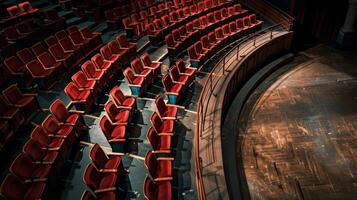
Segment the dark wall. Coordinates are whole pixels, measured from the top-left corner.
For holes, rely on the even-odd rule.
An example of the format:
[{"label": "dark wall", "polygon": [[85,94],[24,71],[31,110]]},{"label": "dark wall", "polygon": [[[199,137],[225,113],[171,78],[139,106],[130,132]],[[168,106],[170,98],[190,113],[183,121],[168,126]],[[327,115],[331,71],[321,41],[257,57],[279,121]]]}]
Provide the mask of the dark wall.
[{"label": "dark wall", "polygon": [[307,44],[319,42],[331,42],[336,41],[337,35],[340,29],[343,25],[348,6],[348,0],[267,0],[291,15],[295,18],[295,32],[296,36],[295,40],[295,44],[299,45],[302,44]]}]

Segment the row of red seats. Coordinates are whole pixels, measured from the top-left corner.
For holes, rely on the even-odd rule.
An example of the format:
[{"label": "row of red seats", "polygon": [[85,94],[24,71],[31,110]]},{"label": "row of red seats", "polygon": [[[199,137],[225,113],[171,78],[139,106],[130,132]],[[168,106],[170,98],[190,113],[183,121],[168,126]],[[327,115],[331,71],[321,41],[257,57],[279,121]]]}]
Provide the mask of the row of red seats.
[{"label": "row of red seats", "polygon": [[150,176],[146,177],[144,184],[144,194],[147,199],[172,199],[172,193],[171,182],[173,179],[173,163],[174,159],[171,155],[171,144],[172,138],[174,134],[174,125],[177,118],[177,107],[172,105],[166,104],[161,96],[157,96],[155,100],[157,111],[152,114],[151,119],[152,126],[147,133],[147,137],[153,148],[153,151],[147,152],[144,162],[149,172]]},{"label": "row of red seats", "polygon": [[109,27],[117,28],[122,27],[123,27],[122,20],[129,15],[127,13],[131,13],[130,18],[126,21],[130,20],[135,21],[135,16],[133,16],[134,14],[139,15],[141,19],[147,19],[148,16],[149,18],[148,12],[151,10],[156,10],[154,13],[156,14],[157,8],[156,4],[157,5],[161,1],[156,2],[150,1],[140,1],[138,2],[138,6],[135,5],[135,1],[128,4],[120,5],[111,9],[105,11],[106,22],[108,23]]},{"label": "row of red seats", "polygon": [[[214,1],[210,0],[206,0],[198,3],[198,4],[194,4],[189,7],[180,8],[169,13],[169,15],[165,15],[160,18],[155,19],[152,23],[150,23],[146,26],[146,30],[149,37],[150,43],[154,46],[159,46],[162,41],[164,40],[165,36],[172,32],[172,30],[176,29],[181,26],[186,25],[186,26],[194,20],[199,17],[215,11],[230,5],[232,3],[228,2],[215,0]],[[203,5],[199,7],[197,5]]]},{"label": "row of red seats", "polygon": [[136,43],[129,43],[126,39],[124,35],[119,35],[116,39],[112,41],[100,48],[100,53],[95,54],[91,59],[83,63],[81,67],[81,70],[72,76],[72,81],[66,86],[64,90],[66,94],[70,97],[71,103],[75,105],[79,110],[83,110],[88,113],[95,101],[95,97],[103,90],[105,86],[114,75],[119,73],[121,67],[128,63],[130,59],[136,55]]},{"label": "row of red seats", "polygon": [[39,9],[35,8],[33,8],[29,1],[26,1],[19,4],[11,6],[6,9],[8,13],[8,17],[2,20],[10,20],[16,18],[25,16],[28,17],[28,15],[39,12]]},{"label": "row of red seats", "polygon": [[[201,36],[206,35],[211,31],[218,27],[233,21],[234,22],[237,18],[246,16],[247,12],[246,10],[242,10],[240,4],[237,5],[215,11],[202,16],[198,19],[193,20],[192,24],[187,25],[190,31],[188,31],[185,25],[173,30],[172,33],[165,36],[165,40],[167,44],[168,49],[170,58],[174,59],[176,57],[184,51],[190,46],[198,40]],[[237,20],[240,20],[243,22],[243,18]]]},{"label": "row of red seats", "polygon": [[145,53],[144,54],[139,57],[141,58],[136,58],[132,59],[131,64],[131,68],[126,68],[123,73],[127,80],[129,84],[130,89],[133,95],[137,96],[141,96],[150,85],[154,82],[155,78],[161,76],[161,62],[155,62],[150,60],[149,54]]},{"label": "row of red seats", "polygon": [[196,69],[192,68],[189,66],[185,66],[185,63],[181,60],[177,60],[179,61],[176,61],[175,65],[170,68],[170,73],[164,76],[162,81],[164,86],[165,92],[168,98],[168,102],[171,104],[177,104],[180,99],[182,95],[190,86],[194,81],[195,77],[195,73]]},{"label": "row of red seats", "polygon": [[25,120],[30,118],[33,114],[41,110],[38,102],[36,96],[36,94],[24,93],[18,88],[16,84],[11,85],[2,91],[2,96],[0,96],[0,140],[0,151],[4,147],[13,136],[19,129],[23,125],[28,122]]},{"label": "row of red seats", "polygon": [[57,12],[54,8],[41,13],[42,15],[41,20],[36,19],[36,23],[34,18],[30,18],[22,20],[17,23],[12,23],[8,26],[4,25],[4,29],[0,34],[0,50],[3,57],[9,57],[15,54],[16,50],[15,49],[19,49],[24,47],[37,41],[39,35],[46,35],[53,32],[53,30],[57,30],[61,29],[65,27],[65,20],[63,17],[59,17]]},{"label": "row of red seats", "polygon": [[253,14],[249,16],[242,19],[244,20],[239,19],[235,22],[231,22],[230,24],[225,24],[222,28],[220,27],[209,33],[208,32],[208,36],[204,36],[197,42],[193,45],[188,48],[188,54],[190,58],[191,65],[196,68],[200,67],[210,58],[221,49],[222,49],[228,44],[238,39],[245,35],[255,32],[261,28],[262,21],[257,21],[254,14]]},{"label": "row of red seats", "polygon": [[[80,30],[76,27],[70,27],[67,32],[63,30],[58,32],[53,36],[48,37],[45,41],[47,47],[44,46],[42,42],[37,43],[31,47],[31,50],[27,48],[17,52],[17,56],[13,56],[5,59],[4,64],[10,75],[20,83],[22,83],[26,86],[30,86],[34,83],[36,83],[42,88],[48,89],[52,87],[55,83],[59,74],[63,74],[80,63],[84,57],[89,55],[92,51],[101,46],[102,42],[101,37],[99,33],[92,33],[87,27]],[[25,81],[19,81],[21,80],[27,80]]]},{"label": "row of red seats", "polygon": [[106,115],[103,116],[100,121],[100,127],[102,131],[107,139],[113,150],[114,151],[123,152],[123,145],[126,140],[127,134],[126,135],[127,130],[126,129],[127,125],[130,121],[133,115],[137,110],[136,99],[131,96],[125,96],[118,86],[116,86],[110,91],[110,95],[112,98],[112,100],[108,101],[105,106]]},{"label": "row of red seats", "polygon": [[68,158],[70,154],[71,148],[76,141],[79,135],[83,134],[87,127],[81,114],[77,111],[68,110],[61,100],[57,100],[51,104],[50,109],[51,115],[44,120],[41,126],[36,126],[32,132],[31,137],[24,146],[23,151],[13,162],[9,169],[11,173],[7,176],[2,184],[0,192],[2,196],[8,199],[20,200],[21,199],[49,199],[56,187],[58,178],[61,172],[63,164]]},{"label": "row of red seats", "polygon": [[128,172],[124,169],[121,156],[117,155],[112,155],[104,152],[104,151],[99,144],[94,144],[91,150],[89,155],[91,162],[87,167],[84,173],[83,178],[84,182],[92,192],[86,190],[83,194],[81,200],[99,199],[108,200],[122,199],[125,194],[126,187],[123,176]]}]

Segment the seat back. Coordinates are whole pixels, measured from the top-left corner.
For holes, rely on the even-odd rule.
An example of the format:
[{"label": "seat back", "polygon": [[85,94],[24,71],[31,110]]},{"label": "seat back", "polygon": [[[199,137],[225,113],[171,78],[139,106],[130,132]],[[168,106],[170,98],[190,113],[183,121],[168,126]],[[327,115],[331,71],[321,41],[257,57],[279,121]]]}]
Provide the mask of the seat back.
[{"label": "seat back", "polygon": [[135,77],[131,69],[129,67],[125,69],[123,73],[124,73],[124,75],[128,81],[130,85],[131,84],[134,84]]},{"label": "seat back", "polygon": [[155,149],[155,147],[159,145],[160,143],[160,137],[153,127],[149,127],[151,128],[149,129],[147,134],[147,138],[149,141],[152,147]]},{"label": "seat back", "polygon": [[237,32],[237,27],[235,22],[230,22],[229,25],[230,31],[234,33],[235,32]]},{"label": "seat back", "polygon": [[94,63],[97,68],[99,69],[103,69],[104,65],[104,59],[101,54],[98,53],[94,55],[91,59],[92,63]]},{"label": "seat back", "polygon": [[49,50],[53,57],[57,59],[63,59],[65,54],[64,51],[60,45],[60,43],[59,45],[58,43],[54,45],[49,48]]},{"label": "seat back", "polygon": [[95,78],[94,75],[96,71],[95,72],[95,67],[93,63],[89,60],[88,60],[84,63],[83,63],[81,67],[83,72],[84,72],[87,77],[91,78]]},{"label": "seat back", "polygon": [[17,84],[12,84],[14,85],[11,85],[4,90],[3,91],[2,93],[6,100],[12,104],[15,104],[23,98],[24,96],[23,94],[17,86]]},{"label": "seat back", "polygon": [[18,3],[19,8],[23,11],[25,12],[29,12],[33,10],[33,8],[29,2],[27,1],[19,4]]},{"label": "seat back", "polygon": [[244,23],[242,18],[240,18],[236,20],[236,24],[238,29],[244,29]]},{"label": "seat back", "polygon": [[199,19],[195,19],[193,22],[193,23],[194,28],[198,28],[197,29],[201,27],[201,24]]},{"label": "seat back", "polygon": [[64,38],[68,38],[68,35],[66,31],[64,30],[62,30],[57,32],[56,31],[55,35],[58,41],[59,40],[64,39]]},{"label": "seat back", "polygon": [[162,124],[162,122],[159,116],[156,112],[153,112],[152,116],[151,116],[150,120],[152,124],[152,126],[158,134],[159,132],[160,134],[160,128]]},{"label": "seat back", "polygon": [[225,24],[223,27],[223,31],[225,35],[229,35],[230,33],[230,31],[229,24]]},{"label": "seat back", "polygon": [[256,14],[252,13],[254,14],[252,14],[248,17],[250,17],[250,23],[252,24],[256,24]]},{"label": "seat back", "polygon": [[140,74],[144,69],[144,67],[142,63],[139,58],[134,58],[131,62],[131,66],[133,70],[134,70],[136,74]]},{"label": "seat back", "polygon": [[106,113],[111,121],[114,122],[115,122],[115,118],[119,111],[119,110],[115,105],[113,102],[114,101],[109,100],[111,101],[108,101],[105,105],[105,109]]},{"label": "seat back", "polygon": [[104,45],[104,46],[100,48],[101,55],[103,56],[105,60],[110,60],[112,55],[112,53],[108,45]]},{"label": "seat back", "polygon": [[145,66],[151,66],[152,64],[152,62],[148,53],[143,53],[140,57],[141,60]]},{"label": "seat back", "polygon": [[61,39],[60,38],[59,43],[64,50],[69,51],[74,50],[75,48],[74,44],[73,43],[68,37],[65,37]]},{"label": "seat back", "polygon": [[244,26],[248,27],[251,26],[250,18],[251,17],[247,16],[243,18]]},{"label": "seat back", "polygon": [[157,169],[158,171],[159,165],[159,164],[155,156],[152,152],[153,151],[148,151],[145,157],[144,163],[148,170],[151,175],[157,174],[156,173]]},{"label": "seat back", "polygon": [[26,49],[23,49],[17,52],[17,56],[20,58],[23,63],[28,63],[34,59],[35,57],[32,53],[28,48],[24,48]]},{"label": "seat back", "polygon": [[69,114],[68,110],[64,104],[60,99],[57,99],[51,104],[49,109],[52,115],[60,122],[66,122],[66,121],[70,114]]},{"label": "seat back", "polygon": [[43,46],[41,42],[36,43],[35,45],[33,45],[31,49],[32,49],[33,53],[37,56],[41,55],[43,53],[47,52],[47,49]]},{"label": "seat back", "polygon": [[27,192],[28,188],[27,184],[24,183],[20,180],[13,174],[8,174],[4,180],[0,188],[0,194],[7,199],[20,200],[21,200],[26,198],[24,197]]},{"label": "seat back", "polygon": [[[175,65],[171,67],[170,70],[170,74],[173,81],[179,81],[180,77],[179,71],[177,67],[177,65],[176,67]],[[160,115],[161,117],[161,114]]]},{"label": "seat back", "polygon": [[44,130],[48,133],[53,134],[57,134],[57,133],[61,128],[59,124],[58,125],[58,121],[52,116],[50,115],[42,122],[42,126]]},{"label": "seat back", "polygon": [[201,41],[199,41],[194,44],[196,52],[196,53],[201,54],[203,54],[203,47]]},{"label": "seat back", "polygon": [[155,102],[157,109],[158,113],[160,117],[164,117],[165,113],[166,109],[167,111],[166,105],[162,96],[158,95],[157,94],[155,101]]},{"label": "seat back", "polygon": [[12,56],[10,57],[5,59],[4,63],[6,68],[11,72],[18,72],[23,70],[25,66],[25,65],[21,60],[14,56]]},{"label": "seat back", "polygon": [[118,41],[114,40],[108,43],[108,45],[109,47],[111,52],[115,54],[118,54],[120,51],[120,43],[119,45]]},{"label": "seat back", "polygon": [[182,73],[185,72],[186,68],[185,64],[182,59],[178,59],[180,60],[177,60],[175,64],[180,72]]},{"label": "seat back", "polygon": [[81,71],[79,71],[71,77],[72,81],[78,85],[79,87],[83,87],[86,86],[86,85],[88,81],[86,75]]},{"label": "seat back", "polygon": [[7,11],[10,16],[13,17],[18,15],[21,14],[21,11],[17,5],[13,5],[15,6],[11,6],[7,8]]},{"label": "seat back", "polygon": [[167,91],[168,91],[172,88],[173,84],[172,80],[169,74],[166,74],[163,78],[163,80],[162,81],[166,92]]},{"label": "seat back", "polygon": [[100,145],[96,143],[96,145],[95,143],[91,149],[89,156],[93,164],[94,164],[97,169],[103,169],[105,165],[108,161],[108,157],[107,156],[103,150],[100,146]]},{"label": "seat back", "polygon": [[49,47],[50,47],[58,43],[58,39],[57,38],[53,36],[50,36],[46,38],[45,41],[46,45]]},{"label": "seat back", "polygon": [[113,130],[115,127],[115,126],[111,124],[111,123],[107,117],[107,116],[104,115],[101,119],[100,122],[100,128],[108,140],[111,139],[111,134]]},{"label": "seat back", "polygon": [[77,26],[71,26],[67,28],[67,30],[70,34],[75,32],[79,32],[79,30]]},{"label": "seat back", "polygon": [[123,35],[119,35],[117,38],[117,40],[122,48],[124,48],[129,47],[129,43],[125,36]]},{"label": "seat back", "polygon": [[96,191],[94,190],[99,189],[99,186],[102,178],[100,174],[95,168],[92,164],[88,164],[86,168],[83,176],[83,180],[86,185],[93,191]]},{"label": "seat back", "polygon": [[77,85],[72,82],[70,82],[65,88],[64,90],[67,95],[69,96],[72,101],[81,100],[80,94],[82,93],[80,92],[78,87],[77,86]]},{"label": "seat back", "polygon": [[33,162],[29,156],[23,153],[20,154],[20,155],[16,157],[14,161],[12,163],[9,170],[12,173],[17,177],[22,180],[25,181],[25,180],[33,178],[33,172],[36,171],[37,166],[34,165]]},{"label": "seat back", "polygon": [[210,47],[208,36],[203,36],[201,39],[201,40],[203,47],[209,49]]},{"label": "seat back", "polygon": [[235,4],[234,6],[235,12],[241,12],[242,11],[241,4]]},{"label": "seat back", "polygon": [[90,27],[85,27],[80,30],[80,31],[82,35],[86,38],[92,38],[94,34],[93,33],[89,28]]},{"label": "seat back", "polygon": [[125,98],[124,94],[122,92],[118,86],[115,86],[110,92],[110,94],[117,106],[123,105],[121,104],[124,102]]},{"label": "seat back", "polygon": [[162,26],[165,27],[169,26],[171,22],[172,21],[174,20],[170,20],[170,18],[166,15],[165,15],[161,17]]},{"label": "seat back", "polygon": [[23,151],[26,155],[30,157],[32,161],[42,161],[45,156],[46,156],[46,152],[42,149],[42,147],[40,143],[33,139],[31,139],[27,141],[23,147]]},{"label": "seat back", "polygon": [[169,35],[165,36],[165,39],[168,47],[170,47],[174,48],[175,46],[175,42],[172,34],[167,34]]},{"label": "seat back", "polygon": [[75,32],[70,32],[69,36],[73,43],[77,45],[81,45],[84,41],[84,39],[79,31],[73,31]]},{"label": "seat back", "polygon": [[47,52],[46,52],[42,53],[42,54],[38,56],[38,60],[40,61],[43,66],[49,68],[47,67],[51,67],[56,63],[55,59]]},{"label": "seat back", "polygon": [[175,41],[180,41],[180,39],[181,37],[178,29],[174,29],[172,33],[173,37]]},{"label": "seat back", "polygon": [[144,193],[145,199],[149,200],[153,200],[158,199],[157,196],[157,187],[155,183],[148,177],[146,177],[144,181]]},{"label": "seat back", "polygon": [[45,74],[45,70],[41,63],[36,59],[34,60],[33,60],[27,64],[26,63],[26,67],[30,72],[33,77],[39,76],[43,76]]},{"label": "seat back", "polygon": [[51,141],[49,137],[42,127],[40,126],[36,126],[33,130],[31,134],[31,138],[35,140],[42,146],[48,146],[48,145]]},{"label": "seat back", "polygon": [[193,45],[188,48],[188,52],[190,59],[196,59],[197,57],[197,56],[194,45]]}]

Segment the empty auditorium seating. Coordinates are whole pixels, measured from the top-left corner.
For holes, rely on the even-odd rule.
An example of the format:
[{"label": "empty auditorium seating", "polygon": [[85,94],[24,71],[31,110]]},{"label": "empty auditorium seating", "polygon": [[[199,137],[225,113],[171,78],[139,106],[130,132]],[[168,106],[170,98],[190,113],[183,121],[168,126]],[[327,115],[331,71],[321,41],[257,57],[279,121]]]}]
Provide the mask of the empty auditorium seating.
[{"label": "empty auditorium seating", "polygon": [[153,70],[152,70],[149,68],[145,68],[143,64],[139,58],[134,58],[131,62],[131,67],[135,73],[136,76],[139,76],[144,77],[145,81],[147,81],[150,85],[153,82],[154,78]]},{"label": "empty auditorium seating", "polygon": [[170,75],[174,83],[177,83],[183,85],[184,90],[185,89],[191,85],[193,83],[195,75],[194,77],[194,75],[188,76],[190,75],[180,74],[178,67],[175,65],[170,68]]},{"label": "empty auditorium seating", "polygon": [[157,133],[153,127],[152,127],[148,130],[147,137],[147,138],[151,145],[153,149],[152,153],[161,153],[159,154],[166,153],[170,153],[171,144],[171,140],[172,134],[162,133]]},{"label": "empty auditorium seating", "polygon": [[118,69],[119,68],[121,64],[120,61],[123,59],[119,57],[121,56],[120,55],[114,54],[112,52],[109,46],[110,45],[104,45],[100,50],[101,54],[105,60],[106,61],[107,61],[118,67],[115,67]]},{"label": "empty auditorium seating", "polygon": [[133,95],[137,96],[141,96],[148,86],[149,83],[146,80],[143,76],[139,76],[135,75],[134,74],[130,68],[126,68],[123,73],[127,80],[128,80],[128,84]]},{"label": "empty auditorium seating", "polygon": [[106,77],[104,75],[105,71],[103,70],[96,70],[96,68],[94,64],[89,60],[82,64],[81,68],[84,73],[88,79],[89,80],[95,80],[97,83],[99,87],[99,88],[103,88],[106,83],[105,80]]},{"label": "empty auditorium seating", "polygon": [[159,95],[158,95],[155,100],[155,102],[157,109],[159,117],[163,120],[176,120],[177,111],[177,107],[172,105],[169,105],[165,103],[163,97],[162,97]]},{"label": "empty auditorium seating", "polygon": [[80,88],[88,90],[92,90],[91,91],[94,96],[98,93],[99,89],[96,80],[91,80],[87,78],[85,74],[81,71],[76,72],[71,78],[74,83]]},{"label": "empty auditorium seating", "polygon": [[73,145],[75,142],[77,138],[77,134],[76,133],[71,125],[60,125],[59,123],[53,116],[49,115],[42,123],[42,127],[46,132],[49,137],[53,137],[60,138],[64,139],[69,145]]},{"label": "empty auditorium seating", "polygon": [[110,120],[104,115],[101,119],[99,124],[100,128],[104,134],[109,143],[114,151],[121,151],[123,146],[123,144],[126,140],[126,126],[124,125],[118,125],[112,124]]},{"label": "empty auditorium seating", "polygon": [[193,76],[197,69],[187,66],[185,66],[185,62],[184,64],[183,60],[180,59],[176,61],[175,64],[176,65],[178,69],[180,74],[191,76]]},{"label": "empty auditorium seating", "polygon": [[85,170],[83,177],[83,180],[86,185],[95,193],[93,194],[99,194],[103,192],[114,191],[116,191],[120,178],[118,174],[116,173],[102,173],[97,170],[92,164],[89,164]]},{"label": "empty auditorium seating", "polygon": [[150,58],[149,54],[147,53],[145,53],[141,55],[140,58],[144,66],[144,68],[147,68],[152,70],[153,72],[154,77],[157,77],[162,75],[161,72],[161,62],[152,61]]},{"label": "empty auditorium seating", "polygon": [[134,43],[129,42],[124,35],[120,35],[116,37],[116,39],[119,43],[121,48],[123,49],[127,49],[129,54],[129,58],[132,58],[136,56],[137,55],[136,48],[136,44]]},{"label": "empty auditorium seating", "polygon": [[28,69],[36,83],[38,84],[41,89],[48,89],[52,88],[55,85],[56,81],[56,77],[55,79],[56,73],[56,72],[54,69],[46,68],[42,65],[38,59],[35,59],[26,64],[26,68]]},{"label": "empty auditorium seating", "polygon": [[[4,62],[5,70],[7,70],[10,75],[18,81],[20,86],[28,86],[32,85],[33,79],[29,72],[26,68],[25,64],[17,57],[16,56],[12,56],[10,57],[5,59]],[[19,81],[19,80],[23,80],[24,81]]]},{"label": "empty auditorium seating", "polygon": [[56,61],[51,54],[46,51],[37,57],[41,64],[47,69],[53,69],[57,75],[63,75],[65,73],[65,69],[63,63],[59,62],[56,62]]},{"label": "empty auditorium seating", "polygon": [[172,163],[174,159],[175,158],[167,157],[157,157],[150,151],[148,151],[145,157],[145,164],[151,176],[155,182],[168,181],[173,180],[172,175],[172,171],[173,171],[172,167]]},{"label": "empty auditorium seating", "polygon": [[113,101],[109,100],[105,105],[105,110],[108,117],[112,124],[119,125],[127,125],[130,120],[132,116],[132,114],[129,110],[116,107],[116,106]]},{"label": "empty auditorium seating", "polygon": [[172,199],[172,189],[170,181],[165,181],[155,182],[148,177],[147,176],[144,182],[144,195],[147,200],[159,200]]},{"label": "empty auditorium seating", "polygon": [[75,66],[76,62],[78,62],[79,61],[75,60],[75,54],[71,53],[66,53],[58,43],[56,44],[55,44],[50,47],[49,46],[49,51],[54,58],[55,58],[56,62],[62,62],[67,69],[69,69]]},{"label": "empty auditorium seating", "polygon": [[119,57],[119,60],[121,64],[121,66],[127,65],[129,62],[130,58],[128,58],[128,49],[121,48],[119,42],[116,40],[114,40],[110,42],[109,41],[108,45],[110,49],[111,53]]}]

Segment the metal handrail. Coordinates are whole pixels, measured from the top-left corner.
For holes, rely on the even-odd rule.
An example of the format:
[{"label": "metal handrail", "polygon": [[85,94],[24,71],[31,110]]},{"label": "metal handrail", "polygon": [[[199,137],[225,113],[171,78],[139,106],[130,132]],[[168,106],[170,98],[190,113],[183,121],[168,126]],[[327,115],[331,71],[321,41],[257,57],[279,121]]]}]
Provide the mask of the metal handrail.
[{"label": "metal handrail", "polygon": [[[250,40],[254,39],[253,43],[256,50],[257,47],[256,44],[258,37],[262,35],[270,32],[270,40],[273,39],[273,31],[284,30],[289,32],[292,25],[293,19],[288,19],[290,20],[280,22],[280,23],[269,27],[255,33],[245,38],[237,44],[222,57],[219,60],[212,69],[209,74],[205,82],[200,95],[197,106],[196,129],[195,154],[195,163],[197,171],[196,178],[196,183],[198,188],[199,196],[199,200],[205,200],[206,198],[204,185],[202,177],[202,169],[201,160],[199,154],[199,138],[197,137],[202,137],[205,129],[205,119],[207,111],[208,106],[204,107],[203,101],[204,103],[208,96],[208,102],[211,97],[215,96],[214,91],[221,77],[216,75],[221,74],[225,76],[229,75],[231,71],[226,71],[231,66],[226,66],[229,61],[235,56],[236,61],[239,61],[240,55],[243,53],[247,53],[246,51],[242,52],[240,49]],[[237,53],[233,54],[234,51],[237,51]],[[286,24],[289,24],[288,29]],[[221,69],[218,67],[222,65]]]}]

